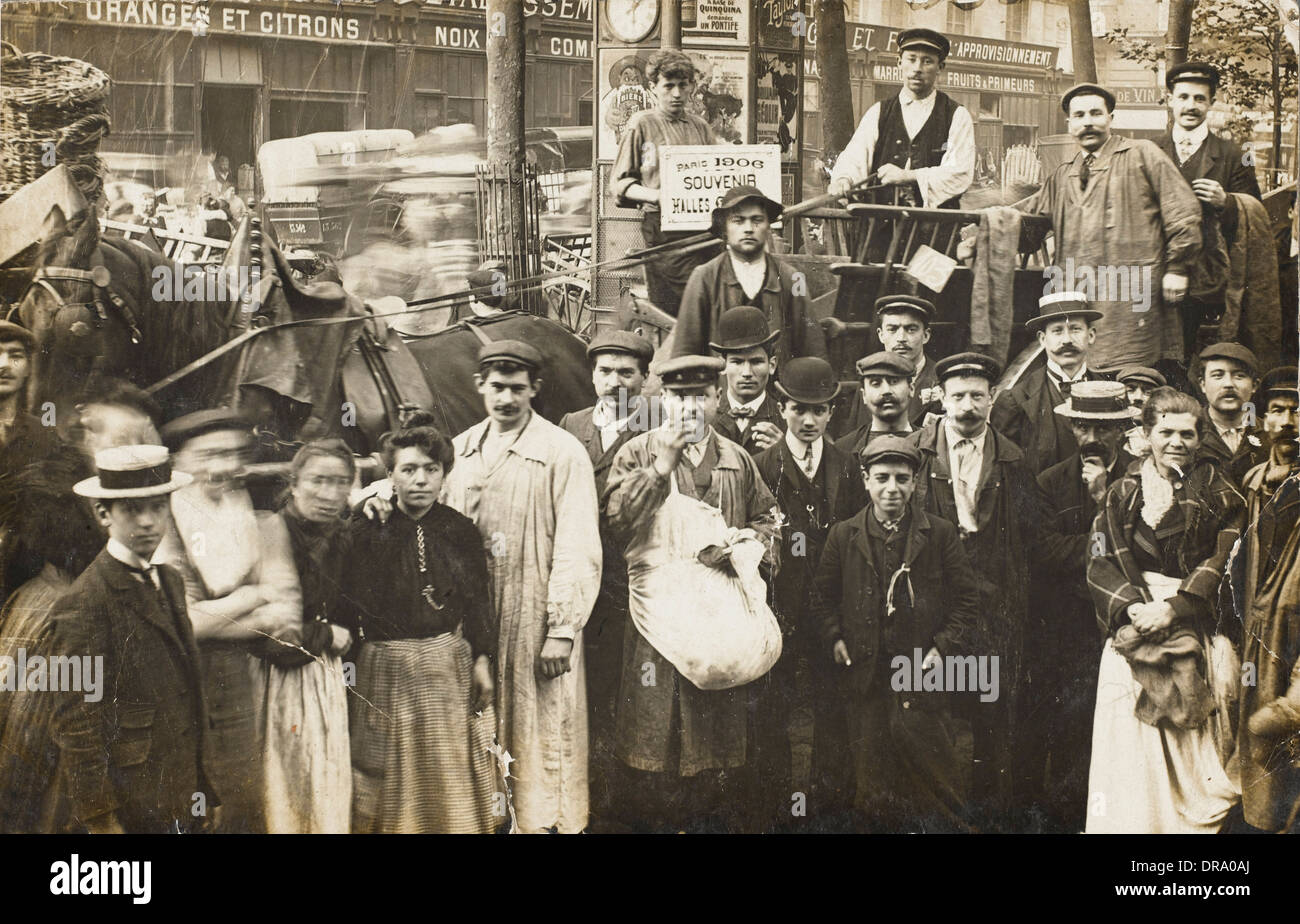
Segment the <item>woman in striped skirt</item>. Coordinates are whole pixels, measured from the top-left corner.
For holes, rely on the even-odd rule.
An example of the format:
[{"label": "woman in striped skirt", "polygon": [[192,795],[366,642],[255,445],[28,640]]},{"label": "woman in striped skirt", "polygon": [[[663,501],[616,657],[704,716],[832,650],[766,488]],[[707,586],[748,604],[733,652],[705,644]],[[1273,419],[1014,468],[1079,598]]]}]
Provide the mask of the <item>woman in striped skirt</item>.
[{"label": "woman in striped skirt", "polygon": [[353,831],[381,833],[486,833],[507,821],[505,789],[499,786],[491,746],[494,726],[492,653],[497,649],[497,627],[491,611],[489,579],[481,538],[472,521],[436,501],[443,478],[454,460],[450,441],[432,426],[414,426],[385,436],[380,447],[393,484],[395,505],[386,522],[358,521],[345,582],[344,608],[361,641],[350,711],[353,776]]}]

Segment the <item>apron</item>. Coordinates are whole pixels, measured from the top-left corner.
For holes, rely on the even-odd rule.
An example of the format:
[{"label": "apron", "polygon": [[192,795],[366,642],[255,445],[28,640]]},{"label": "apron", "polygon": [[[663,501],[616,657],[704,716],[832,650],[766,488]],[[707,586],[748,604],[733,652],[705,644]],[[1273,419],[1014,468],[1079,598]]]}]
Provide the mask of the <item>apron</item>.
[{"label": "apron", "polygon": [[[1225,768],[1215,741],[1229,735],[1222,707],[1200,728],[1188,729],[1149,725],[1137,719],[1136,708],[1141,688],[1126,660],[1114,650],[1112,638],[1106,641],[1099,670],[1090,767],[1086,833],[1216,833],[1241,794],[1235,775]],[[1169,599],[1177,593],[1180,580],[1151,572],[1142,572],[1152,599]],[[1224,685],[1218,682],[1216,640],[1206,646],[1207,681],[1215,693]]]},{"label": "apron", "polygon": [[[718,508],[678,492],[675,472],[670,481],[670,493],[643,533],[628,547],[630,615],[638,631],[680,674],[701,690],[722,690],[746,684],[766,674],[778,660],[782,645],[780,629],[766,602],[766,586],[757,569],[765,548],[749,530],[731,531]],[[730,546],[737,578],[696,561],[697,552],[709,545]]]}]

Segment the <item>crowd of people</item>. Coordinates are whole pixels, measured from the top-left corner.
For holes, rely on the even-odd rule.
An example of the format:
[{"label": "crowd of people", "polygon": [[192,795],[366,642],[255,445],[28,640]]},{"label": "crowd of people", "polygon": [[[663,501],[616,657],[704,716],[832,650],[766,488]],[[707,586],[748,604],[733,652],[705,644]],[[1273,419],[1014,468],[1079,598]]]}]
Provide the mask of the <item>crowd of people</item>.
[{"label": "crowd of people", "polygon": [[[1201,348],[1185,318],[1225,312],[1204,251],[1230,253],[1255,219],[1254,198],[1195,172],[1213,163],[1200,122],[1172,135],[1175,155],[1110,134],[1110,91],[1082,84],[1061,102],[1081,147],[1021,209],[1053,216],[1057,259],[1123,257],[1155,272],[1160,292],[1143,311],[1103,293],[1047,290],[1027,325],[1044,358],[1004,384],[1002,363],[980,351],[926,356],[939,309],[919,294],[883,294],[872,307],[876,351],[856,361],[856,388],[839,381],[804,289],[768,244],[782,206],[751,186],[730,190],[712,216],[723,251],[655,262],[650,292],[678,317],[671,350],[626,331],[602,331],[587,347],[596,402],[553,423],[534,408],[549,362],[532,344],[506,339],[482,345],[473,379],[486,416],[461,434],[441,433],[432,414],[416,410],[379,447],[386,478],[362,486],[357,460],[341,440],[310,441],[297,450],[281,497],[267,505],[246,484],[256,422],[226,407],[166,419],[151,398],[125,383],[92,380],[62,436],[24,409],[34,338],[24,327],[0,322],[0,507],[5,604],[0,629],[0,827],[7,831],[426,832],[1273,832],[1294,830],[1300,797],[1300,468],[1297,372],[1230,338]],[[949,43],[929,29],[899,35],[905,91],[868,111],[834,182],[849,195],[868,173],[909,203],[952,205],[969,179],[969,115],[933,88]],[[708,127],[684,110],[695,72],[680,52],[659,51],[646,68],[661,107],[631,117],[613,176],[620,197],[644,205],[647,242],[660,241],[656,145],[709,139]],[[1212,99],[1218,73],[1196,63],[1170,72],[1171,91],[1188,113]]]}]

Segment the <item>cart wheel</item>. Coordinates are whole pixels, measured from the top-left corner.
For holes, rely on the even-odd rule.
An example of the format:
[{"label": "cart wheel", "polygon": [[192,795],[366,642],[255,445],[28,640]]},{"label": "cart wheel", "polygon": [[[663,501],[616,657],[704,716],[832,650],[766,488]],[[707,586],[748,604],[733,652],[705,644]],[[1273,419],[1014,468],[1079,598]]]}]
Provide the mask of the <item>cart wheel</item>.
[{"label": "cart wheel", "polygon": [[409,233],[402,222],[404,209],[401,202],[393,199],[376,199],[369,202],[362,213],[354,217],[348,226],[343,247],[343,254],[355,254],[363,250],[370,244],[377,241],[390,242],[406,247],[412,244]]}]

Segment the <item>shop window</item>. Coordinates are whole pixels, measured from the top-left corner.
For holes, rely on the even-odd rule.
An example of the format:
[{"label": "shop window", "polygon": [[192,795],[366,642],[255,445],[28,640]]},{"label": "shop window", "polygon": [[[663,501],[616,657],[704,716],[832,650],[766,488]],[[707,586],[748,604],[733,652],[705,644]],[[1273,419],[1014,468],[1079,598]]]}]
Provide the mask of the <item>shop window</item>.
[{"label": "shop window", "polygon": [[1008,41],[1022,42],[1026,41],[1030,0],[1019,0],[1005,7],[1006,17],[1006,37]]},{"label": "shop window", "polygon": [[947,9],[946,31],[951,34],[962,35],[969,35],[971,27],[971,14],[969,10],[964,10],[950,3]]},{"label": "shop window", "polygon": [[1000,119],[1001,98],[999,94],[993,93],[979,93],[978,118],[983,119]]}]

